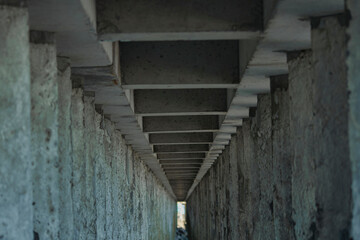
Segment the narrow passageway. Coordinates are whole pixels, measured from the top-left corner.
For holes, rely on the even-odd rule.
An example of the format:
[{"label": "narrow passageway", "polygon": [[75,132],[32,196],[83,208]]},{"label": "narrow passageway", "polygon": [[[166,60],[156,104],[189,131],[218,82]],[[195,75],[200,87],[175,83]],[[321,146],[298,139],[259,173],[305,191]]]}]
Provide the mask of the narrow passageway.
[{"label": "narrow passageway", "polygon": [[146,0],[0,0],[0,240],[175,240],[333,240],[360,239],[360,132],[359,128],[360,54],[360,0],[234,0],[222,1],[208,0],[170,1]]}]

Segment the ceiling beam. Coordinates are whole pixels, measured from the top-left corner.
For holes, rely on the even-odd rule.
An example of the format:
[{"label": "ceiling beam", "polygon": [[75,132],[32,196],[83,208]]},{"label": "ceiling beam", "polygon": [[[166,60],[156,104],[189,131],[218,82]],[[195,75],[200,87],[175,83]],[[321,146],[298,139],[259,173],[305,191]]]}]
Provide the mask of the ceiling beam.
[{"label": "ceiling beam", "polygon": [[166,89],[168,90],[155,89],[151,90],[134,90],[134,98],[135,114],[143,116],[164,116],[203,115],[225,115],[228,109],[227,104],[227,89]]},{"label": "ceiling beam", "polygon": [[173,165],[190,164],[200,164],[200,166],[203,162],[203,160],[201,159],[190,159],[188,160],[161,160],[159,161],[161,165]]},{"label": "ceiling beam", "polygon": [[213,133],[209,132],[205,132],[203,133],[179,133],[157,134],[150,134],[149,137],[150,144],[157,145],[162,145],[183,144],[209,144],[213,142]]},{"label": "ceiling beam", "polygon": [[180,0],[164,1],[130,0],[108,0],[104,1],[96,1],[97,17],[97,30],[100,40],[115,41],[153,41],[176,40],[226,39],[239,39],[250,38],[257,36],[257,32],[263,29],[263,12],[261,0],[229,0],[225,1],[211,0],[198,0],[184,1]]},{"label": "ceiling beam", "polygon": [[181,160],[198,159],[204,159],[205,157],[205,153],[158,153],[157,156],[159,160]]},{"label": "ceiling beam", "polygon": [[160,42],[130,42],[120,43],[121,53],[121,63],[122,79],[121,86],[125,89],[170,89],[213,88],[237,88],[240,82],[239,71],[239,45],[238,41],[182,41],[178,42],[166,41]]},{"label": "ceiling beam", "polygon": [[219,116],[208,116],[204,115],[202,116],[177,116],[155,117],[143,117],[143,131],[146,133],[183,133],[204,132],[215,132],[219,130]]},{"label": "ceiling beam", "polygon": [[196,152],[198,153],[205,152],[209,151],[209,145],[207,144],[202,145],[198,144],[192,144],[188,145],[158,145],[154,146],[154,152],[157,153],[185,153]]}]

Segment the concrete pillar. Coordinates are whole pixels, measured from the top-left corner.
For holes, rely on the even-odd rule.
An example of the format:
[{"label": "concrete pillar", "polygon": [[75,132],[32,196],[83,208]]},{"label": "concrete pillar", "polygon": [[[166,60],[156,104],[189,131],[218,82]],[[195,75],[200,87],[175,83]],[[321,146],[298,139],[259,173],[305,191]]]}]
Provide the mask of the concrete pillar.
[{"label": "concrete pillar", "polygon": [[58,119],[59,125],[58,129],[59,147],[59,175],[60,179],[59,183],[60,193],[60,223],[59,239],[67,240],[68,239],[73,239],[73,208],[71,199],[72,163],[72,154],[71,131],[71,97],[72,85],[70,77],[71,75],[70,59],[63,57],[57,57],[57,66],[58,70],[57,74],[58,86],[58,107],[59,112]]},{"label": "concrete pillar", "polygon": [[57,239],[59,235],[59,172],[58,139],[58,90],[56,52],[56,48],[54,40],[54,35],[51,33],[31,31],[30,37],[31,91],[31,120],[33,165],[33,175],[32,179],[33,185],[34,227],[34,231],[38,233],[40,239]]},{"label": "concrete pillar", "polygon": [[96,144],[98,147],[96,154],[95,167],[95,184],[96,206],[96,226],[97,240],[102,240],[106,239],[106,180],[107,176],[105,174],[106,165],[105,154],[105,143],[107,135],[106,127],[105,129],[106,123],[102,121],[104,120],[101,115],[97,114],[96,119],[96,125],[98,126],[96,129]]},{"label": "concrete pillar", "polygon": [[85,157],[84,152],[85,146],[84,142],[87,140],[84,137],[84,111],[83,90],[79,88],[72,90],[71,109],[71,132],[72,136],[73,156],[73,160],[72,167],[73,171],[72,184],[72,199],[73,203],[74,225],[74,239],[86,239],[85,232],[85,221],[86,213],[85,208],[83,204],[86,200],[85,193]]},{"label": "concrete pillar", "polygon": [[124,142],[119,133],[115,128],[113,124],[109,122],[111,130],[110,145],[111,143],[111,155],[113,156],[109,164],[109,170],[110,174],[109,178],[112,183],[109,190],[111,191],[111,198],[112,204],[112,209],[109,209],[109,213],[112,212],[112,218],[113,226],[112,231],[113,239],[122,239],[122,234],[123,230],[127,228],[122,217],[123,211],[129,211],[129,208],[122,205],[123,203],[118,201],[121,197],[121,193],[124,186],[127,187],[125,180],[125,168],[126,152],[124,151],[127,147]]},{"label": "concrete pillar", "polygon": [[261,226],[259,226],[259,203],[260,199],[259,172],[258,162],[257,162],[255,149],[256,143],[254,139],[256,135],[256,120],[252,114],[251,117],[243,121],[243,125],[242,129],[243,137],[244,145],[243,143],[244,155],[244,161],[247,166],[249,171],[248,180],[248,184],[249,198],[244,206],[247,206],[248,210],[244,210],[246,215],[247,215],[245,232],[245,236],[251,239],[260,239],[259,233],[258,233]]},{"label": "concrete pillar", "polygon": [[257,124],[256,133],[256,157],[259,169],[260,196],[259,209],[260,220],[257,228],[261,238],[258,239],[267,239],[271,240],[274,239],[273,205],[273,175],[272,168],[273,170],[272,155],[272,144],[271,133],[272,129],[271,122],[271,99],[270,94],[265,94],[261,95],[258,95],[258,107],[256,113]]},{"label": "concrete pillar", "polygon": [[348,141],[348,105],[347,82],[346,53],[346,41],[345,28],[346,21],[344,15],[339,15],[317,19],[313,19],[312,24],[313,77],[313,95],[314,137],[316,144],[314,151],[316,174],[316,197],[317,217],[316,232],[317,239],[349,239],[351,215],[351,176]]},{"label": "concrete pillar", "polygon": [[239,207],[240,201],[239,197],[240,195],[239,188],[239,184],[241,184],[239,177],[239,166],[238,162],[239,162],[238,150],[239,144],[237,140],[238,139],[237,135],[232,136],[229,148],[229,161],[228,159],[229,172],[228,172],[230,176],[229,181],[229,185],[228,189],[229,193],[229,238],[232,239],[240,239],[240,214]]},{"label": "concrete pillar", "polygon": [[240,230],[239,239],[250,239],[250,227],[252,224],[250,216],[251,216],[250,211],[251,207],[250,194],[250,190],[249,188],[251,172],[250,171],[250,162],[244,161],[246,160],[244,154],[245,151],[244,146],[244,128],[248,126],[248,119],[247,123],[243,124],[243,127],[239,128],[237,132],[236,138],[237,142],[236,146],[237,154],[237,174],[238,178],[237,180],[239,197],[238,202],[239,226]]},{"label": "concrete pillar", "polygon": [[291,180],[292,174],[292,145],[293,141],[290,140],[290,111],[289,107],[290,101],[290,96],[288,90],[288,75],[282,75],[271,77],[271,94],[272,128],[272,147],[273,169],[273,173],[274,195],[273,194],[274,220],[275,234],[274,239],[283,240],[290,240],[294,239],[293,223],[292,218],[292,198],[291,194],[292,190]]},{"label": "concrete pillar", "polygon": [[[117,184],[112,182],[113,177],[112,174],[112,168],[114,152],[114,145],[115,147],[114,140],[115,142],[114,128],[110,126],[110,122],[105,122],[108,130],[108,134],[104,140],[105,152],[105,173],[104,171],[105,179],[105,183],[106,189],[105,187],[106,215],[106,239],[112,239],[113,231],[113,217],[115,204],[113,203],[112,186],[113,184]],[[123,188],[124,198],[122,199],[126,199],[127,194]],[[122,235],[123,239],[127,239],[127,235]],[[124,219],[128,218],[124,213]],[[124,225],[122,227],[126,228],[128,226]],[[127,231],[123,232],[126,234]]]},{"label": "concrete pillar", "polygon": [[359,69],[360,57],[360,1],[356,0],[348,0],[347,2],[351,17],[350,27],[347,31],[349,35],[348,50],[349,55],[347,60],[348,72],[348,88],[350,92],[349,101],[349,128],[348,132],[349,134],[350,156],[352,164],[352,199],[353,205],[352,216],[353,214],[352,223],[352,235],[353,239],[360,239],[360,127],[360,100],[359,102],[360,94],[360,67]]},{"label": "concrete pillar", "polygon": [[315,142],[313,134],[313,109],[312,100],[313,96],[312,89],[312,51],[305,51],[303,52],[293,52],[288,54],[289,74],[289,87],[290,101],[289,105],[290,113],[290,139],[294,140],[293,151],[292,174],[292,207],[293,209],[292,216],[295,226],[295,235],[296,239],[308,239],[315,238],[316,220],[315,185],[315,169],[314,148]]},{"label": "concrete pillar", "polygon": [[86,240],[96,240],[96,219],[95,196],[95,157],[98,147],[96,140],[96,129],[97,127],[95,119],[96,114],[95,111],[94,97],[84,96],[84,123],[85,127],[84,129],[85,149],[84,148],[85,154],[85,200],[82,204],[85,209],[86,213],[85,218],[85,231]]},{"label": "concrete pillar", "polygon": [[[30,73],[29,50],[28,23],[28,15],[27,8],[18,6],[8,6],[6,1],[0,1],[0,94],[0,193],[0,239],[17,240],[31,239],[33,235],[32,210],[32,199],[31,170],[30,163],[32,159],[30,147],[31,122],[30,113],[31,106],[30,93]],[[13,1],[14,3],[23,1]]]}]

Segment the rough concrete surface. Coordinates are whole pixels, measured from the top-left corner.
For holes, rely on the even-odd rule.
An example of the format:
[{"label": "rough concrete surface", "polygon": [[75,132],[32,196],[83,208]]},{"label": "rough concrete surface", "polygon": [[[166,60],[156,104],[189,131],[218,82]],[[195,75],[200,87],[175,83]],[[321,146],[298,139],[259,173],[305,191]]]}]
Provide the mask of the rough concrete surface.
[{"label": "rough concrete surface", "polygon": [[255,230],[258,235],[259,233],[259,238],[254,238],[257,239],[270,240],[274,239],[273,204],[273,172],[272,154],[271,129],[272,131],[271,120],[271,101],[270,94],[264,94],[262,95],[258,95],[258,106],[256,114],[257,121],[256,138],[256,148],[255,146],[256,155],[259,171],[260,192],[259,211],[259,221]]},{"label": "rough concrete surface", "polygon": [[[175,235],[176,202],[161,185],[157,179],[134,153],[131,147],[127,146],[119,131],[115,130],[115,125],[95,111],[94,97],[83,96],[82,90],[74,88],[72,97],[73,151],[74,161],[73,172],[76,168],[73,185],[74,222],[76,221],[74,239],[173,239]],[[86,150],[81,152],[81,148]],[[80,200],[83,204],[79,205]]]},{"label": "rough concrete surface", "polygon": [[68,58],[58,57],[57,60],[58,103],[58,134],[59,168],[59,172],[60,208],[61,209],[59,218],[60,224],[59,239],[67,239],[72,238],[73,228],[72,218],[73,214],[73,209],[71,198],[72,160],[71,124],[71,96],[72,86],[70,77],[71,73],[70,62]]},{"label": "rough concrete surface", "polygon": [[[240,167],[244,176],[244,185],[242,188],[244,193],[243,202],[241,206],[241,214],[243,219],[244,229],[244,237],[252,238],[254,234],[254,230],[255,226],[258,221],[259,209],[258,210],[259,198],[259,171],[254,148],[255,148],[255,142],[254,137],[257,135],[253,132],[256,126],[256,119],[250,118],[244,121],[242,129],[243,145],[243,166]],[[240,148],[242,147],[240,144]]]},{"label": "rough concrete surface", "polygon": [[291,196],[292,188],[291,180],[292,174],[292,142],[290,142],[288,138],[290,134],[290,114],[289,103],[290,101],[288,89],[288,75],[283,75],[281,76],[276,76],[271,79],[271,90],[272,132],[272,147],[273,169],[273,183],[274,181],[273,196],[274,226],[275,228],[274,239],[283,240],[290,240],[294,239],[292,215],[292,194]]},{"label": "rough concrete surface", "polygon": [[[195,189],[187,201],[188,223],[189,231],[191,239],[228,239],[274,239],[273,204],[273,185],[271,131],[271,103],[269,94],[259,96],[259,108],[255,117],[244,121],[243,126],[231,140],[230,146],[227,147],[214,165]],[[198,222],[203,223],[201,228],[197,227]]]},{"label": "rough concrete surface", "polygon": [[[205,177],[206,180],[201,182],[191,196],[187,201],[187,221],[191,239],[229,239],[231,232],[236,230],[231,228],[229,216],[230,206],[229,175],[229,148],[226,148],[222,156],[218,160],[217,164],[209,171]],[[197,227],[197,222],[203,223],[201,228]]]},{"label": "rough concrete surface", "polygon": [[83,91],[80,89],[73,89],[71,99],[71,138],[73,151],[72,174],[72,186],[71,190],[72,192],[73,212],[74,216],[73,217],[74,226],[73,239],[84,239],[83,235],[84,227],[83,227],[85,216],[85,208],[82,208],[82,202],[85,202],[84,196],[85,194],[85,172],[84,149],[84,112]]},{"label": "rough concrete surface", "polygon": [[314,138],[317,142],[314,153],[316,173],[316,204],[317,210],[316,239],[349,239],[350,235],[351,208],[351,175],[349,155],[348,134],[348,106],[347,83],[346,52],[346,40],[344,15],[333,16],[321,18],[316,27],[313,21],[312,38],[313,60],[313,104],[314,126]]},{"label": "rough concrete surface", "polygon": [[250,170],[250,165],[251,161],[249,162],[245,161],[248,159],[245,156],[245,144],[249,144],[249,141],[245,142],[244,136],[248,133],[250,133],[250,120],[246,120],[241,128],[237,130],[236,138],[238,145],[237,150],[238,162],[237,160],[238,168],[237,166],[238,172],[238,194],[239,210],[238,208],[240,231],[241,229],[240,235],[239,233],[240,239],[244,239],[250,238],[250,234],[252,227],[251,212],[250,189],[249,190],[251,173]]},{"label": "rough concrete surface", "polygon": [[315,171],[314,146],[315,142],[313,134],[313,121],[312,90],[312,51],[301,52],[296,58],[289,60],[289,74],[290,114],[290,139],[297,139],[293,146],[292,179],[292,209],[293,207],[292,218],[295,225],[294,229],[296,239],[310,239],[315,236],[316,216],[315,189]]},{"label": "rough concrete surface", "polygon": [[[312,50],[292,52],[288,53],[289,75],[271,77],[271,94],[258,95],[257,111],[251,110],[249,118],[244,120],[242,126],[231,140],[230,146],[224,151],[190,196],[187,203],[189,232],[192,239],[200,239],[204,236],[213,236],[213,239],[266,239],[350,239],[351,193],[350,189],[351,179],[349,153],[347,142],[347,85],[345,61],[345,37],[343,16],[339,15],[312,20]],[[199,222],[204,223],[201,228],[195,226]],[[213,197],[210,193],[213,188],[216,193]],[[238,163],[237,168],[232,167],[234,162]],[[234,189],[238,187],[238,197]],[[234,220],[238,222],[240,227],[234,224]],[[240,214],[238,219],[233,212]],[[355,227],[352,234],[357,233]]]},{"label": "rough concrete surface", "polygon": [[31,120],[30,113],[31,106],[30,93],[30,72],[29,49],[28,24],[28,16],[26,8],[5,6],[1,4],[0,9],[0,102],[0,208],[0,239],[17,240],[31,239],[33,234],[32,211],[32,199],[31,172],[30,163],[32,159],[30,146],[31,128],[30,124]]},{"label": "rough concrete surface", "polygon": [[347,3],[352,18],[347,32],[349,36],[348,49],[349,54],[347,59],[348,73],[348,88],[350,92],[349,101],[349,137],[350,155],[352,166],[352,199],[353,205],[352,216],[353,214],[352,223],[352,237],[355,239],[360,239],[360,126],[360,103],[359,101],[360,81],[359,77],[360,73],[359,63],[360,59],[360,44],[359,46],[360,38],[360,1],[356,0],[348,0]]},{"label": "rough concrete surface", "polygon": [[40,239],[58,239],[59,235],[59,210],[60,203],[59,198],[59,165],[58,142],[58,90],[57,69],[56,46],[52,39],[54,34],[41,32],[31,32],[30,37],[31,41],[30,48],[31,82],[31,143],[33,159],[32,162],[33,203],[34,211],[34,231],[39,235]]}]

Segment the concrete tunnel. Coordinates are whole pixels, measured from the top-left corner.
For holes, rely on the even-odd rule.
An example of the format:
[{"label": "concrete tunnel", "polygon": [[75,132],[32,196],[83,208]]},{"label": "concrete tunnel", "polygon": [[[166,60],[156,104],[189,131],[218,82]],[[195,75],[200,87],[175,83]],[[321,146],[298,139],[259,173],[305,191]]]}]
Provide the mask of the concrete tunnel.
[{"label": "concrete tunnel", "polygon": [[[212,240],[360,240],[360,0],[106,0],[0,0],[0,240],[172,240],[177,239]],[[177,202],[186,202],[186,237],[176,236],[177,218]]]}]

